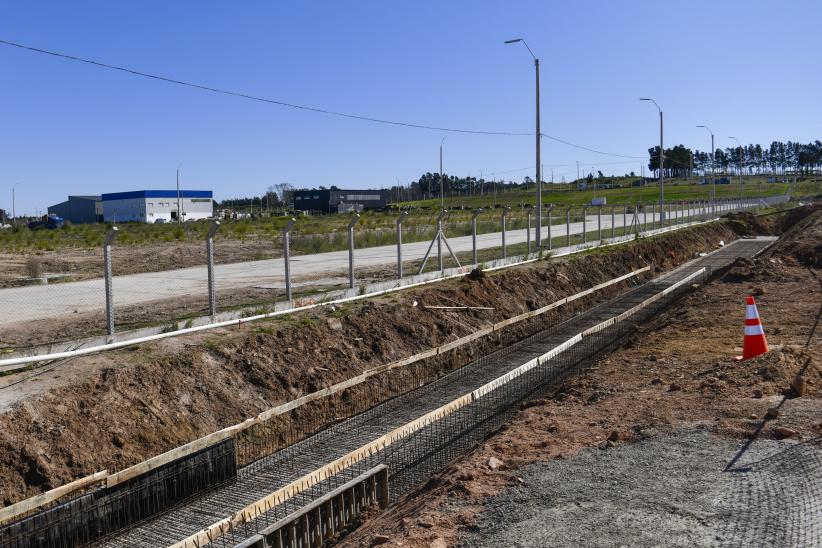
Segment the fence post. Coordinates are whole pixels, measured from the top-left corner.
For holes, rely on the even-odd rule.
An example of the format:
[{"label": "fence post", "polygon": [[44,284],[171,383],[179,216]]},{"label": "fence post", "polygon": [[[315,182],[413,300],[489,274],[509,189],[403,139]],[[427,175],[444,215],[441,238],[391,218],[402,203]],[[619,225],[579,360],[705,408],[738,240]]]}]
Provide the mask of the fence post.
[{"label": "fence post", "polygon": [[477,216],[483,212],[483,208],[478,208],[473,212],[471,221],[472,227],[472,262],[475,266],[478,264],[477,249]]},{"label": "fence post", "polygon": [[529,205],[527,209],[527,235],[526,237],[527,245],[526,260],[531,253],[531,222],[533,207]]},{"label": "fence post", "polygon": [[598,207],[598,239],[601,245],[602,237],[602,226],[601,222],[602,212],[602,206]]},{"label": "fence post", "polygon": [[668,226],[671,226],[671,218],[672,208],[672,204],[669,200],[668,205],[668,216],[667,214],[668,220]]},{"label": "fence post", "polygon": [[113,226],[107,233],[104,239],[103,253],[104,257],[104,268],[105,288],[106,310],[107,334],[112,337],[115,333],[112,276],[111,247],[112,242],[117,235],[118,227]]},{"label": "fence post", "polygon": [[404,220],[408,215],[408,211],[402,211],[397,219],[396,223],[397,227],[397,263],[398,279],[403,279],[402,252],[402,224]]},{"label": "fence post", "polygon": [[627,236],[628,235],[627,216],[627,211],[628,207],[626,204],[623,209],[623,236]]},{"label": "fence post", "polygon": [[510,206],[505,205],[503,209],[501,217],[501,230],[502,252],[502,257],[503,259],[507,258],[506,237],[506,220],[507,214],[510,210]]},{"label": "fence post", "polygon": [[552,222],[552,211],[554,208],[553,204],[546,207],[547,209],[548,233],[548,250],[550,251],[552,248],[552,228],[551,230]]},{"label": "fence post", "polygon": [[652,228],[658,228],[661,226],[657,218],[656,212],[655,203],[652,203],[651,206]]},{"label": "fence post", "polygon": [[588,204],[582,206],[583,226],[583,244],[587,243],[587,209],[591,206]]},{"label": "fence post", "polygon": [[615,228],[615,206],[612,205],[611,208],[611,239],[615,239],[616,235]]},{"label": "fence post", "polygon": [[566,211],[566,245],[569,249],[571,245],[570,226],[570,213],[573,206],[569,206]]},{"label": "fence post", "polygon": [[648,231],[647,224],[647,206],[643,204],[642,208],[643,214],[643,232],[647,232]]},{"label": "fence post", "polygon": [[443,274],[444,272],[444,261],[442,251],[442,219],[447,213],[447,209],[442,209],[439,214],[437,218],[437,241],[438,263],[440,273]]},{"label": "fence post", "polygon": [[290,270],[290,232],[296,222],[296,219],[290,218],[283,230],[283,246],[284,268],[286,291],[286,298],[290,308],[292,301],[292,292]]},{"label": "fence post", "polygon": [[349,288],[354,288],[355,279],[354,278],[354,226],[358,221],[360,217],[359,213],[354,212],[348,226],[349,261]]},{"label": "fence post", "polygon": [[214,221],[207,232],[206,239],[207,262],[208,268],[208,292],[209,314],[213,322],[216,313],[215,275],[214,268],[214,248],[213,239],[220,226],[220,221]]}]

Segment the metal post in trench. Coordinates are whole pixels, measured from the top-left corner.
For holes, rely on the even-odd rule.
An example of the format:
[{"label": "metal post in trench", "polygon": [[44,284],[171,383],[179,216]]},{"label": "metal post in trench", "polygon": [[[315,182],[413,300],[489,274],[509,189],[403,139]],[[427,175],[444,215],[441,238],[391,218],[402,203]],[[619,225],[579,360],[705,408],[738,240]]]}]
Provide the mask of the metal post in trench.
[{"label": "metal post in trench", "polygon": [[402,279],[403,275],[402,244],[402,224],[405,219],[408,215],[408,211],[402,211],[396,222],[397,228],[397,263],[398,279]]},{"label": "metal post in trench", "polygon": [[360,217],[359,213],[354,213],[348,225],[349,263],[349,288],[354,288],[355,281],[354,274],[354,226],[358,221]]},{"label": "metal post in trench", "polygon": [[111,244],[117,234],[118,227],[113,226],[105,236],[103,248],[104,264],[105,289],[106,309],[107,334],[112,337],[115,331],[114,318],[113,288],[112,279]]},{"label": "metal post in trench", "polygon": [[215,284],[214,257],[214,244],[213,239],[220,226],[220,221],[214,221],[207,232],[206,239],[207,262],[208,270],[208,292],[209,314],[213,322],[216,313],[216,297]]},{"label": "metal post in trench", "polygon": [[283,230],[283,250],[284,272],[286,291],[286,299],[290,307],[292,303],[292,291],[290,269],[290,232],[296,222],[296,219],[290,218]]},{"label": "metal post in trench", "polygon": [[472,233],[472,263],[475,267],[478,263],[477,250],[477,219],[479,215],[483,212],[483,208],[478,208],[473,212],[472,217],[471,223]]}]

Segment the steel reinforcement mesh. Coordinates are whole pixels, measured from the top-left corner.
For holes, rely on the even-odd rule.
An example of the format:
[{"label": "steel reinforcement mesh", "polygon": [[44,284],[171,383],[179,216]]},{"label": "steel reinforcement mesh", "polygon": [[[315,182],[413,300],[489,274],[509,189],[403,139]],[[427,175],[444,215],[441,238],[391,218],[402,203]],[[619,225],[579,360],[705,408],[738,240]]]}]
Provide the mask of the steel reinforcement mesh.
[{"label": "steel reinforcement mesh", "polygon": [[236,464],[234,440],[228,439],[223,442],[112,487],[100,489],[83,495],[11,524],[0,529],[0,548],[66,548],[90,544],[114,532],[133,525],[217,485],[227,482],[236,476]]},{"label": "steel reinforcement mesh", "polygon": [[543,361],[536,367],[450,414],[418,430],[409,436],[368,457],[351,467],[280,505],[272,507],[252,521],[235,527],[211,544],[215,546],[232,546],[244,540],[354,477],[379,464],[387,464],[389,472],[390,498],[394,502],[427,480],[453,460],[465,454],[513,416],[523,402],[540,397],[552,391],[568,376],[583,368],[601,354],[618,346],[622,340],[636,331],[636,326],[653,317],[663,308],[668,307],[691,287],[686,284],[627,319],[599,332],[590,335],[553,359]]}]

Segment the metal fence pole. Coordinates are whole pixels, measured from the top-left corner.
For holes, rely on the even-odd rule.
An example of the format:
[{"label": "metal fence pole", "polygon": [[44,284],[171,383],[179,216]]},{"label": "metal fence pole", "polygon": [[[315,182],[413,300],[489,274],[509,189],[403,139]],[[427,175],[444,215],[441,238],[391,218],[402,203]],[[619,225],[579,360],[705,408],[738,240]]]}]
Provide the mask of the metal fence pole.
[{"label": "metal fence pole", "polygon": [[215,283],[214,260],[214,244],[213,239],[220,226],[220,221],[214,221],[207,232],[206,239],[207,262],[208,270],[208,292],[209,314],[213,320],[216,313],[216,300]]},{"label": "metal fence pole", "polygon": [[483,208],[478,208],[473,212],[472,217],[472,262],[475,266],[478,264],[477,249],[477,219],[479,215],[483,212]]},{"label": "metal fence pole", "polygon": [[531,221],[533,209],[530,205],[527,209],[527,233],[526,237],[527,245],[527,250],[526,259],[531,253]]},{"label": "metal fence pole", "polygon": [[647,232],[648,231],[647,224],[647,206],[643,205],[642,207],[643,215],[643,232]]},{"label": "metal fence pole", "polygon": [[550,251],[552,248],[552,211],[554,208],[553,204],[547,207],[548,234],[548,250]]},{"label": "metal fence pole", "polygon": [[623,236],[627,235],[628,234],[627,217],[627,211],[628,207],[626,204],[623,209]]},{"label": "metal fence pole", "polygon": [[571,217],[570,213],[573,206],[569,206],[566,211],[566,246],[570,248],[571,244],[570,227],[570,217]]},{"label": "metal fence pole", "polygon": [[611,239],[615,239],[616,235],[615,226],[615,206],[611,206]]},{"label": "metal fence pole", "polygon": [[113,336],[115,331],[112,274],[111,248],[111,244],[117,234],[118,227],[113,226],[107,233],[104,239],[103,251],[104,259],[105,294],[106,304],[106,311],[107,333],[109,336]]},{"label": "metal fence pole", "polygon": [[290,218],[283,230],[283,250],[284,270],[286,290],[286,299],[290,306],[292,302],[292,291],[290,271],[290,232],[296,222],[296,219]]},{"label": "metal fence pole", "polygon": [[351,220],[348,225],[349,262],[349,288],[354,288],[355,281],[354,276],[354,226],[358,221],[360,217],[359,213],[354,213]]},{"label": "metal fence pole", "polygon": [[672,204],[669,200],[668,205],[668,223],[669,227],[671,224],[671,219],[670,221],[671,216]]},{"label": "metal fence pole", "polygon": [[601,244],[602,238],[602,225],[601,221],[602,215],[602,207],[598,207],[598,239]]},{"label": "metal fence pole", "polygon": [[503,207],[503,211],[501,217],[501,230],[502,252],[502,257],[503,259],[507,258],[506,235],[506,220],[507,214],[510,210],[510,207],[506,205]]},{"label": "metal fence pole", "polygon": [[658,223],[657,218],[655,206],[657,204],[653,203],[651,205],[652,228],[659,228],[660,224]]},{"label": "metal fence pole", "polygon": [[588,207],[591,207],[588,205],[583,205],[582,207],[583,225],[583,244],[588,242],[587,241],[587,211]]},{"label": "metal fence pole", "polygon": [[404,220],[408,215],[408,211],[402,211],[396,222],[397,226],[397,264],[398,278],[402,279],[403,275],[402,246],[402,224]]},{"label": "metal fence pole", "polygon": [[438,263],[440,274],[444,273],[444,261],[442,251],[442,219],[448,210],[442,209],[437,219],[437,241]]}]

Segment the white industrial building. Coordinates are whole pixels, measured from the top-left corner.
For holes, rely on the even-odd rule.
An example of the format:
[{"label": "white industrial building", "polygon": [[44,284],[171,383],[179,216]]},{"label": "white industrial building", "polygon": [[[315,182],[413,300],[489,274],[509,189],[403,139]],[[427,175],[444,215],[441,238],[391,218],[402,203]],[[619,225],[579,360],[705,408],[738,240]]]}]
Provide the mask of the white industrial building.
[{"label": "white industrial building", "polygon": [[102,194],[101,198],[103,214],[103,221],[108,222],[135,222],[154,223],[161,219],[165,222],[176,222],[178,218],[185,221],[190,220],[206,219],[213,216],[213,191],[191,190],[141,190],[137,191]]}]

